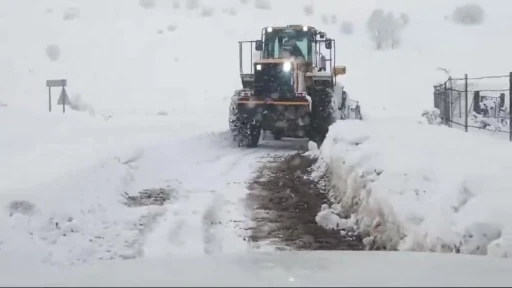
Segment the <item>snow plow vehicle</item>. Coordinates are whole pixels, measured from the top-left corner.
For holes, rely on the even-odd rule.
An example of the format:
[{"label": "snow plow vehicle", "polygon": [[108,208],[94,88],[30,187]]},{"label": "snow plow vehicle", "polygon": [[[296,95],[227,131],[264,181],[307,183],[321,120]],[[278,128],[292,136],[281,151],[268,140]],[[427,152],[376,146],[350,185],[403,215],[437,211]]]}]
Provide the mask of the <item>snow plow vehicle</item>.
[{"label": "snow plow vehicle", "polygon": [[[296,25],[290,25],[282,27],[267,27],[262,29],[261,40],[239,41],[241,89],[236,90],[231,100],[229,120],[230,130],[239,146],[254,147],[258,145],[262,131],[271,132],[276,141],[284,137],[297,138],[308,138],[320,145],[325,139],[329,126],[337,120],[343,118],[342,113],[346,108],[346,93],[341,85],[336,85],[336,76],[346,74],[346,66],[336,66],[335,40],[328,38],[326,34],[310,26]],[[244,47],[250,45],[249,69],[244,69]],[[327,52],[328,56],[322,53],[322,45]]]}]

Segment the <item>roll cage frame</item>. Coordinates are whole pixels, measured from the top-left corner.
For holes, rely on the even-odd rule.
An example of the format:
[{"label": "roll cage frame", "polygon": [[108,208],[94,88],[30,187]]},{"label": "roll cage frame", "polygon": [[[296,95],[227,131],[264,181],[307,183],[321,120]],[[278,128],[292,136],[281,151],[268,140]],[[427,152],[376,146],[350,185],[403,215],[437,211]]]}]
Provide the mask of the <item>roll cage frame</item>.
[{"label": "roll cage frame", "polygon": [[[289,25],[284,27],[271,27],[271,29],[280,30],[291,29],[311,32],[313,36],[311,43],[313,44],[313,53],[312,61],[308,61],[313,67],[317,67],[321,71],[332,72],[334,67],[336,66],[336,44],[335,40],[327,37],[326,33],[318,30],[311,26],[293,25]],[[264,39],[269,27],[266,27],[261,29],[261,36],[259,40],[239,41],[239,67],[242,80],[243,82],[245,78],[250,78],[250,75],[254,75],[254,61],[253,52],[254,50],[259,52],[259,59],[272,59],[270,58],[263,58]],[[244,46],[250,45],[250,71],[244,71],[243,64]],[[322,52],[322,44],[329,51],[328,58]]]}]

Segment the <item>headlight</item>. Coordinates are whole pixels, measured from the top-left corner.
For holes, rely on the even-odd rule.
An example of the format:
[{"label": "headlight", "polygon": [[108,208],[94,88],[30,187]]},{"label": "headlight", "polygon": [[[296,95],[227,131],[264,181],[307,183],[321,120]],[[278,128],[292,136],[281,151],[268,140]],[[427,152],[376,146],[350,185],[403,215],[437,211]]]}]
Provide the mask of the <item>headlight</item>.
[{"label": "headlight", "polygon": [[284,62],[283,67],[283,71],[285,72],[289,72],[291,70],[292,66],[290,62]]},{"label": "headlight", "polygon": [[259,71],[262,69],[262,66],[259,64],[256,65],[256,70]]}]

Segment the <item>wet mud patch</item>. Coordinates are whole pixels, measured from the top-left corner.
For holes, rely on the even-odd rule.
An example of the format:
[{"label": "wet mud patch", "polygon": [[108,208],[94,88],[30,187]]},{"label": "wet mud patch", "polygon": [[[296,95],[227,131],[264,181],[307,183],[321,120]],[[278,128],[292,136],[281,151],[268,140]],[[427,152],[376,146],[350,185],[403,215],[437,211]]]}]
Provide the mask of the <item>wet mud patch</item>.
[{"label": "wet mud patch", "polygon": [[159,188],[145,189],[141,191],[136,195],[130,195],[124,192],[123,196],[125,200],[124,204],[129,207],[159,206],[162,206],[174,196],[175,192],[172,188],[166,187],[168,188]]},{"label": "wet mud patch", "polygon": [[251,218],[255,224],[251,227],[249,240],[254,243],[261,242],[269,242],[275,245],[277,249],[284,250],[365,250],[362,237],[354,231],[329,230],[317,224],[315,218],[321,208],[322,204],[331,204],[327,196],[326,179],[315,180],[311,178],[311,167],[316,163],[317,159],[305,156],[301,152],[285,156],[274,156],[272,160],[261,168],[249,187],[249,192],[247,204],[252,212]]},{"label": "wet mud patch", "polygon": [[165,216],[166,212],[165,204],[174,200],[178,195],[176,189],[169,187],[163,188],[155,188],[145,189],[141,191],[136,195],[130,195],[126,192],[122,195],[125,200],[123,204],[132,208],[146,208],[141,211],[144,211],[132,225],[128,228],[136,233],[133,238],[125,243],[130,252],[120,257],[123,259],[134,259],[144,257],[144,245],[146,238],[154,229],[161,217]]}]

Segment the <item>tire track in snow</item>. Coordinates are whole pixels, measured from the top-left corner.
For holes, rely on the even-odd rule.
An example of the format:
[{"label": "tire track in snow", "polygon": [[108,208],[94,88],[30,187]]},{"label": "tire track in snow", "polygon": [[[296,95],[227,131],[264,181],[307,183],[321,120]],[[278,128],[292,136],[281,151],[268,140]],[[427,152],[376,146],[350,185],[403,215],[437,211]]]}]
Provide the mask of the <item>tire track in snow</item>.
[{"label": "tire track in snow", "polygon": [[226,204],[222,193],[211,191],[188,191],[184,190],[178,202],[166,205],[167,213],[161,219],[154,233],[147,237],[143,255],[147,257],[160,257],[177,254],[215,254],[223,251],[224,241],[224,234],[229,232],[224,228],[225,218],[222,214],[222,210]]},{"label": "tire track in snow", "polygon": [[[173,187],[176,192],[175,202],[164,204],[165,214],[160,219],[152,233],[147,237],[144,247],[144,257],[164,257],[168,255],[183,254],[209,255],[242,251],[251,249],[246,237],[250,235],[247,229],[250,222],[246,209],[245,198],[248,192],[247,185],[259,166],[268,160],[272,154],[288,154],[296,151],[296,142],[290,141],[262,141],[261,147],[254,149],[239,148],[209,141],[202,142],[196,138],[194,144],[186,145],[182,144],[180,148],[186,146],[192,149],[190,155],[182,149],[176,155],[172,154],[170,159],[157,159],[169,163],[179,163],[179,168],[170,169],[169,174],[179,185]],[[167,151],[172,151],[172,147],[168,147]]]}]

